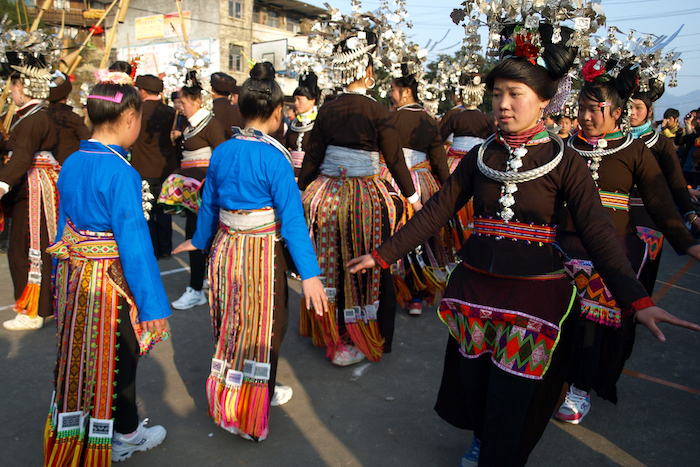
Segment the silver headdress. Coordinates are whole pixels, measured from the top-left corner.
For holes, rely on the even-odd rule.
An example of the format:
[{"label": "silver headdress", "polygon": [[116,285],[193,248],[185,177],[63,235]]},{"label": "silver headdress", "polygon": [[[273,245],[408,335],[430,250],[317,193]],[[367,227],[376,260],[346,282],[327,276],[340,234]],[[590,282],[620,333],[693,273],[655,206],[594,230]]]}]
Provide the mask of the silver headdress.
[{"label": "silver headdress", "polygon": [[328,10],[328,18],[322,18],[308,26],[309,46],[317,55],[329,72],[330,78],[335,85],[345,86],[355,81],[365,78],[367,66],[374,63],[381,31],[378,18],[371,12],[363,12],[360,0],[352,0],[352,15],[344,15],[326,3]]},{"label": "silver headdress", "polygon": [[57,67],[62,46],[60,41],[56,36],[52,35],[41,29],[28,33],[20,29],[12,29],[8,23],[6,14],[0,23],[0,66],[11,75],[18,73],[23,81],[26,96],[42,100],[48,98],[52,70]]}]

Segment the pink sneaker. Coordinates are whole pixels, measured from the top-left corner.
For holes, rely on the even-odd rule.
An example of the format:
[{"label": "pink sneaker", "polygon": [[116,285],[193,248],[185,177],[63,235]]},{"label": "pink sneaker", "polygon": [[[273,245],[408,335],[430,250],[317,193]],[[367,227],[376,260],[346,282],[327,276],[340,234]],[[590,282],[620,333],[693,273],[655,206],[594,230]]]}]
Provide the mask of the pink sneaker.
[{"label": "pink sneaker", "polygon": [[572,385],[568,391],[564,402],[556,413],[556,417],[562,421],[573,424],[579,424],[587,414],[591,408],[590,394],[586,392],[576,388]]},{"label": "pink sneaker", "polygon": [[365,359],[365,355],[358,349],[354,346],[348,346],[341,343],[337,350],[336,349],[335,355],[332,361],[333,364],[339,366],[347,366],[355,364]]}]

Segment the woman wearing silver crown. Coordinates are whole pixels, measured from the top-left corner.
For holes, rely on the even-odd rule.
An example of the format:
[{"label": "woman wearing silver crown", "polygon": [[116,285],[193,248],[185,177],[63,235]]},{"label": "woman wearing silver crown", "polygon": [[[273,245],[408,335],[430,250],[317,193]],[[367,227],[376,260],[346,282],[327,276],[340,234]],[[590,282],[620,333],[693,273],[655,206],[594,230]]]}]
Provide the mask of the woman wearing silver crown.
[{"label": "woman wearing silver crown", "polygon": [[[582,131],[568,140],[567,145],[577,151],[589,167],[590,177],[594,181],[608,220],[614,225],[617,240],[636,271],[641,271],[649,255],[649,249],[639,236],[630,212],[630,195],[636,185],[646,210],[678,254],[686,253],[700,260],[700,247],[687,229],[675,205],[667,183],[652,153],[641,139],[635,139],[628,129],[627,103],[637,87],[639,67],[632,63],[619,63],[617,59],[591,59],[581,68],[585,83],[580,92],[578,118]],[[648,296],[638,298],[630,303],[625,292],[615,289],[596,264],[591,251],[574,225],[576,216],[565,211],[556,238],[566,255],[565,269],[577,289],[582,310],[577,314],[574,351],[569,378],[570,387],[565,400],[556,415],[561,421],[579,424],[591,408],[590,390],[595,389],[597,395],[617,403],[616,383],[632,350],[635,332],[632,310],[653,308],[654,304]]]},{"label": "woman wearing silver crown", "polygon": [[[558,90],[558,81],[570,70],[577,50],[565,46],[571,31],[562,27],[562,41],[552,44],[552,25],[543,24],[531,29],[510,26],[503,31],[502,59],[486,78],[487,87],[493,91],[493,109],[500,129],[468,154],[444,185],[404,227],[370,254],[352,260],[348,265],[351,274],[378,266],[387,267],[428,238],[474,196],[474,231],[460,251],[463,261],[452,273],[439,312],[461,354],[457,368],[446,366],[446,371],[459,371],[466,400],[466,414],[470,419],[464,427],[474,429],[474,442],[460,465],[523,466],[554,412],[566,374],[566,364],[572,339],[570,314],[577,295],[563,272],[561,258],[554,242],[565,202],[572,213],[576,231],[605,279],[626,305],[642,303],[649,296],[637,279],[605,213],[585,162],[556,135],[545,131],[540,116]],[[663,336],[654,323],[664,320],[700,331],[700,326],[680,320],[653,306],[632,310],[638,321],[648,326],[655,335]]]},{"label": "woman wearing silver crown", "polygon": [[328,322],[314,324],[313,329],[320,330],[321,336],[315,335],[315,342],[326,346],[334,364],[344,366],[356,363],[367,357],[377,362],[383,353],[391,351],[394,328],[396,298],[391,273],[374,267],[367,275],[351,275],[344,271],[343,264],[355,256],[368,253],[392,234],[401,215],[401,203],[388,182],[379,179],[381,150],[388,168],[403,194],[417,211],[422,206],[403,156],[401,141],[388,110],[367,93],[375,84],[372,51],[376,45],[376,35],[368,31],[355,31],[336,46],[333,61],[334,75],[345,87],[343,93],[321,107],[309,139],[298,182],[300,190],[305,190],[303,198],[306,215],[312,228],[319,262],[328,287],[336,290],[339,317],[330,314]]},{"label": "woman wearing silver crown", "polygon": [[48,98],[51,75],[42,58],[37,59],[29,53],[23,64],[12,66],[11,83],[11,97],[18,110],[4,145],[3,152],[8,151],[11,155],[8,162],[0,168],[0,196],[3,210],[12,216],[8,256],[15,293],[17,317],[2,324],[8,330],[30,330],[42,328],[45,318],[52,315],[51,258],[45,251],[56,235],[58,208],[58,195],[56,187],[60,166],[51,153],[58,143],[55,127],[43,100]]}]

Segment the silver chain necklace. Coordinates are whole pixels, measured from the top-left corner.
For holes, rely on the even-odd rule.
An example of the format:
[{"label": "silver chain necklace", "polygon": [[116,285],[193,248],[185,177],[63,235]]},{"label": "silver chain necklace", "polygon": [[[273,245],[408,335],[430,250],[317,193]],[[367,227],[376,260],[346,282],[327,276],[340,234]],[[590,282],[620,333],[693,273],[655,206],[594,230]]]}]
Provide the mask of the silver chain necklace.
[{"label": "silver chain necklace", "polygon": [[627,138],[623,143],[623,144],[616,148],[606,149],[595,149],[591,151],[588,151],[576,148],[573,143],[575,139],[574,136],[567,141],[567,146],[575,150],[584,157],[590,160],[589,164],[589,168],[591,172],[591,176],[597,187],[597,182],[599,178],[598,170],[600,166],[600,163],[603,157],[614,154],[626,148],[631,145],[634,139],[631,133],[627,133]]},{"label": "silver chain necklace", "polygon": [[517,172],[522,165],[522,159],[528,152],[524,143],[520,148],[512,149],[506,144],[509,156],[506,166],[506,171],[500,171],[490,168],[484,163],[483,159],[486,148],[495,140],[496,134],[492,135],[480,145],[477,155],[477,165],[481,173],[492,180],[503,183],[499,202],[503,208],[498,214],[506,223],[514,217],[514,212],[511,208],[515,203],[514,193],[518,191],[517,184],[534,180],[546,175],[559,165],[563,157],[564,151],[564,144],[560,136],[551,132],[549,137],[559,145],[559,151],[552,160],[536,168],[523,172]]}]

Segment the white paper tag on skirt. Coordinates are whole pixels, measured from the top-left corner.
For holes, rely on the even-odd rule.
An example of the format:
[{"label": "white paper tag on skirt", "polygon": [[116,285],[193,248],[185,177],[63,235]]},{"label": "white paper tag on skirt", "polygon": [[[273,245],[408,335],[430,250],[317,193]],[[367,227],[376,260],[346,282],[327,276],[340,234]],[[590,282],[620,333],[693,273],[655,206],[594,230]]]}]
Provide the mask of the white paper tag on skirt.
[{"label": "white paper tag on skirt", "polygon": [[89,437],[98,438],[111,439],[113,436],[113,420],[104,420],[92,418],[89,424]]}]

